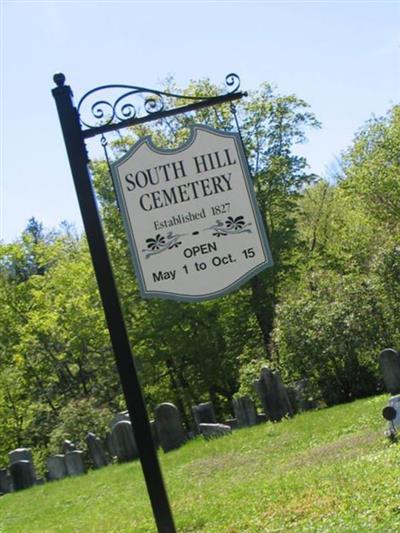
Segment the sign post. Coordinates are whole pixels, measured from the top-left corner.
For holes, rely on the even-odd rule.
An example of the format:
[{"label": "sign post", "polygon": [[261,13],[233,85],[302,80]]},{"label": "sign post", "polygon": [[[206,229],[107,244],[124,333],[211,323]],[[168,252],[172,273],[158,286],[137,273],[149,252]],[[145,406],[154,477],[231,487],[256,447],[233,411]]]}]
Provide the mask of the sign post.
[{"label": "sign post", "polygon": [[[138,143],[127,156],[116,162],[113,167],[113,178],[128,234],[142,295],[195,301],[218,296],[233,289],[271,263],[271,258],[250,182],[247,166],[239,136],[196,126],[186,146],[176,151],[159,150],[147,139]],[[77,107],[73,104],[71,88],[65,84],[65,75],[57,74],[53,77],[56,85],[52,92],[55,99],[68,157],[117,366],[136,441],[155,520],[159,533],[175,533],[175,527],[151,431],[149,420],[132,353],[98,211],[90,174],[85,139],[124,128],[240,99],[246,94],[239,91],[239,79],[234,73],[226,76],[226,83],[232,90],[226,94],[214,97],[194,97],[170,94],[135,86],[111,85],[94,88],[82,97]],[[82,104],[103,89],[127,91],[112,104],[102,98],[90,106],[96,122],[94,126],[84,122],[80,114]],[[134,105],[125,102],[126,97],[145,94],[144,114],[139,116]],[[166,110],[162,97],[190,103]]]},{"label": "sign post", "polygon": [[147,487],[157,527],[160,533],[175,533],[175,527],[156,452],[153,441],[147,412],[131,350],[120,303],[98,211],[88,166],[88,159],[79,120],[79,116],[72,102],[72,92],[69,86],[64,85],[65,78],[61,73],[53,77],[57,87],[52,90],[56,103],[72,174],[74,181],[87,238],[107,322],[117,366],[128,410],[132,423]]}]

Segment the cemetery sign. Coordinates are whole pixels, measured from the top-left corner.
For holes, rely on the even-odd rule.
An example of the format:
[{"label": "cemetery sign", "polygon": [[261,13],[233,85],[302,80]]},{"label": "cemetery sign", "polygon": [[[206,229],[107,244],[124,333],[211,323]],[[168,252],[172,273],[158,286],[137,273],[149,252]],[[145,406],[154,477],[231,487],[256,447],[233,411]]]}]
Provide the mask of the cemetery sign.
[{"label": "cemetery sign", "polygon": [[192,126],[190,137],[184,145],[176,149],[168,150],[157,148],[148,136],[135,144],[129,152],[112,165],[113,180],[130,245],[132,257],[142,296],[195,301],[218,297],[234,289],[272,263],[266,235],[258,209],[239,133],[220,131],[201,125]]},{"label": "cemetery sign", "polygon": [[[113,165],[112,172],[120,206],[128,230],[131,248],[143,295],[188,300],[200,300],[218,296],[232,289],[271,263],[270,254],[252,190],[240,136],[196,126],[187,144],[177,150],[165,151],[155,148],[149,139],[143,139],[124,157]],[[65,84],[65,74],[59,73],[53,77],[56,87],[52,88],[78,199],[119,375],[134,433],[158,533],[177,533],[154,443],[148,415],[124,319],[88,165],[89,159],[85,140],[101,135],[101,143],[106,153],[106,133],[222,104],[232,104],[247,94],[239,91],[240,80],[233,72],[226,77],[227,93],[215,97],[179,95],[132,85],[114,84],[97,87],[87,92],[75,107],[71,87]],[[92,117],[87,120],[84,109],[88,104]],[[112,100],[101,95],[111,90]],[[176,107],[169,106],[170,101],[178,103]]]}]

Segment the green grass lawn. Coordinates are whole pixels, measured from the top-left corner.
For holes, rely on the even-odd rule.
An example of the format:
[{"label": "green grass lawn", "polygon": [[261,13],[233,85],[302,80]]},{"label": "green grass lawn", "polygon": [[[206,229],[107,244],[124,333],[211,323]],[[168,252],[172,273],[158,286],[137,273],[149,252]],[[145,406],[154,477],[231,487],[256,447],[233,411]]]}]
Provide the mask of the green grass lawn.
[{"label": "green grass lawn", "polygon": [[[277,424],[268,423],[252,428],[238,430],[230,436],[206,442],[199,438],[168,454],[159,453],[178,532],[225,532],[234,533],[257,532],[400,532],[400,444],[390,445],[383,435],[385,424],[380,412],[387,402],[387,395],[303,414]],[[139,462],[110,466],[79,478],[71,478],[36,487],[0,498],[0,532],[86,532],[154,532],[155,528]]]}]

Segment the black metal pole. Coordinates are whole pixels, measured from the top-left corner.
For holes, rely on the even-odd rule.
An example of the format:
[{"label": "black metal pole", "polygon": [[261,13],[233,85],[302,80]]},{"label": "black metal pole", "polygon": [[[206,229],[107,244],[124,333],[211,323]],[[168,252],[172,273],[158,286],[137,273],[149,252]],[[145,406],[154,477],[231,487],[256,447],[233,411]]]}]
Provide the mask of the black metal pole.
[{"label": "black metal pole", "polygon": [[77,111],[73,104],[71,87],[65,85],[65,75],[56,73],[54,80],[57,86],[52,91],[56,104],[79,203],[94,268],[104,309],[119,374],[128,410],[131,420],[147,487],[155,519],[159,533],[172,533],[176,532],[161,471],[153,441],[149,420],[130,345],[105,240],[88,167],[88,158]]}]

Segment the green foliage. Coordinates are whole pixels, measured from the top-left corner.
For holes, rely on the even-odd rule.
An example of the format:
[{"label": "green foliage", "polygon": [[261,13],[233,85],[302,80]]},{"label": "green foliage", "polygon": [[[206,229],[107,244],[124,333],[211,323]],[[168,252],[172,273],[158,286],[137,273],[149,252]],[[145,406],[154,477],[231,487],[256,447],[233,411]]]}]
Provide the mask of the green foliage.
[{"label": "green foliage", "polygon": [[379,352],[385,347],[398,347],[400,326],[399,315],[399,242],[400,229],[398,212],[389,208],[398,201],[399,177],[394,148],[398,142],[399,120],[399,109],[395,106],[386,117],[368,122],[344,156],[343,173],[336,187],[320,182],[308,189],[298,203],[297,226],[302,247],[294,256],[297,275],[285,277],[282,284],[274,334],[274,356],[287,378],[309,377],[320,389],[327,404],[337,403],[373,393],[381,387],[380,376],[377,366]]},{"label": "green foliage", "polygon": [[377,355],[385,340],[385,321],[376,291],[363,279],[352,275],[342,276],[324,271],[311,275],[308,286],[297,287],[296,293],[286,295],[285,302],[279,305],[277,322],[274,332],[276,348],[276,356],[287,377],[297,379],[307,376],[317,385],[328,405],[349,401],[355,398],[372,394],[377,390],[379,379],[377,364]]},{"label": "green foliage", "polygon": [[[7,461],[7,452],[18,446],[28,446],[38,448],[48,446],[50,432],[57,422],[60,410],[70,399],[94,397],[99,404],[106,403],[117,406],[120,390],[99,297],[85,241],[76,239],[65,226],[61,232],[48,235],[41,231],[35,233],[35,238],[27,237],[24,232],[21,240],[10,245],[2,245],[0,251],[0,263],[2,267],[0,274],[0,317],[2,324],[0,335],[0,425],[5,437],[0,440],[0,457],[3,464]],[[23,269],[24,260],[27,267]]]},{"label": "green foliage", "polygon": [[49,447],[49,451],[53,453],[60,453],[62,442],[66,439],[70,440],[81,450],[87,450],[86,437],[88,432],[94,433],[99,437],[104,438],[109,432],[109,424],[112,417],[111,411],[105,406],[99,407],[93,398],[72,400],[64,407],[60,411],[57,424],[52,430],[50,434]]},{"label": "green foliage", "polygon": [[273,370],[273,367],[269,361],[265,358],[265,353],[261,346],[257,349],[253,347],[246,347],[238,361],[240,366],[239,375],[240,388],[235,395],[235,397],[248,396],[258,405],[260,405],[260,399],[256,391],[255,382],[259,378],[261,370],[265,365]]},{"label": "green foliage", "polygon": [[353,199],[357,197],[364,208],[378,223],[382,223],[392,229],[397,228],[400,220],[400,163],[399,159],[400,147],[400,106],[396,104],[385,117],[371,119],[362,130],[358,133],[352,146],[346,153],[343,160],[344,164],[345,179],[343,187]]}]

